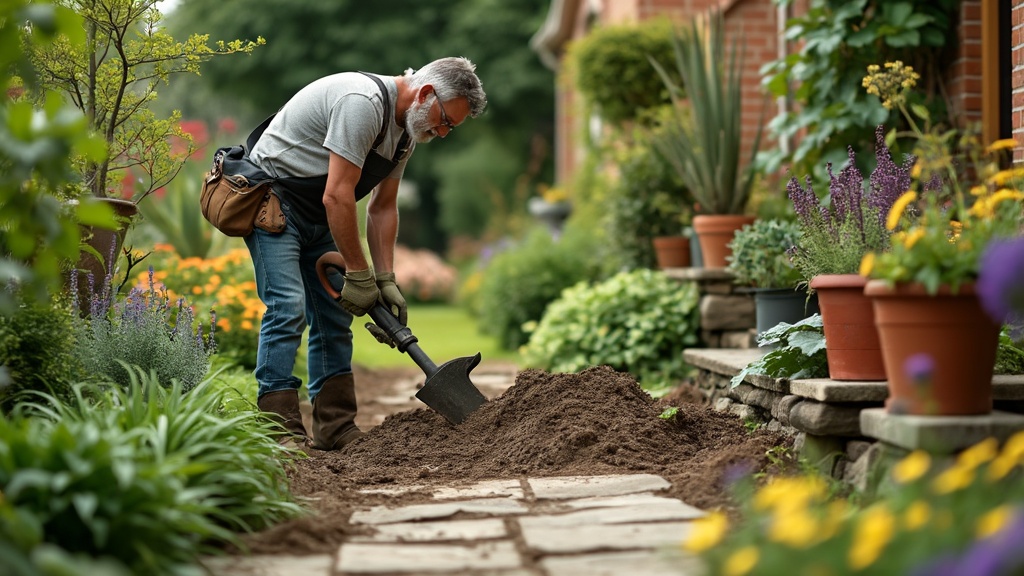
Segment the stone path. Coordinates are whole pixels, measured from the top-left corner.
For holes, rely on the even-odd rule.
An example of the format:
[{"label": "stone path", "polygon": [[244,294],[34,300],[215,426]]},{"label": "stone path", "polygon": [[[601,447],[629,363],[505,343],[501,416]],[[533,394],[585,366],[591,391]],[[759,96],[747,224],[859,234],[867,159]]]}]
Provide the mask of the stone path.
[{"label": "stone path", "polygon": [[538,478],[486,481],[464,487],[416,486],[373,490],[378,493],[397,494],[407,491],[432,491],[433,502],[401,506],[379,506],[353,512],[351,524],[367,526],[369,534],[350,537],[333,555],[208,558],[204,563],[214,576],[307,576],[384,575],[403,576],[444,574],[502,576],[593,576],[629,574],[633,576],[677,576],[700,573],[698,562],[679,548],[694,520],[706,513],[673,498],[658,495],[670,484],[658,475],[627,475]]}]

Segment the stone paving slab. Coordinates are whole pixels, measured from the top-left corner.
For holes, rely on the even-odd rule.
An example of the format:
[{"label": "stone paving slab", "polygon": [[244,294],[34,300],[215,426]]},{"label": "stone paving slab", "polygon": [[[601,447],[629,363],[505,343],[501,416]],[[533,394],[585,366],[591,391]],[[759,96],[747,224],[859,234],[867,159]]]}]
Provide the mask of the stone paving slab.
[{"label": "stone paving slab", "polygon": [[566,499],[596,497],[605,497],[662,490],[671,487],[670,483],[662,477],[649,474],[585,476],[538,478],[529,478],[527,482],[537,500],[552,499]]},{"label": "stone paving slab", "polygon": [[425,573],[447,573],[463,570],[482,570],[517,569],[522,567],[520,556],[513,543],[508,541],[478,544],[472,546],[417,544],[385,544],[351,543],[344,544],[341,548],[336,569],[347,575],[353,574],[406,573],[410,572]]},{"label": "stone paving slab", "polygon": [[332,566],[334,562],[332,555],[322,554],[320,555],[296,556],[263,555],[240,557],[235,556],[225,557],[209,557],[202,560],[203,566],[212,574],[219,576],[330,576]]},{"label": "stone paving slab", "polygon": [[665,498],[660,502],[608,508],[592,508],[563,514],[520,517],[519,523],[522,528],[564,528],[581,526],[636,523],[641,522],[655,522],[671,520],[692,520],[707,515],[702,511],[678,500]]},{"label": "stone paving slab", "polygon": [[668,522],[666,523],[601,525],[575,527],[570,530],[565,527],[537,527],[523,526],[522,535],[528,547],[544,554],[578,553],[615,550],[650,549],[677,545],[687,537],[691,526],[691,522]]},{"label": "stone paving slab", "polygon": [[510,498],[491,498],[432,504],[419,504],[399,507],[377,506],[365,511],[355,511],[349,521],[354,524],[383,524],[444,518],[449,517],[459,512],[479,513],[497,516],[523,514],[528,513],[528,508],[518,500]]},{"label": "stone paving slab", "polygon": [[494,497],[508,497],[522,499],[525,497],[520,480],[494,480],[480,482],[464,487],[442,487],[434,490],[433,497],[440,500],[457,499],[470,499]]},{"label": "stone paving slab", "polygon": [[430,542],[460,540],[465,541],[475,541],[508,537],[508,532],[502,519],[490,518],[488,519],[458,520],[385,524],[375,526],[375,534],[368,536],[356,536],[349,539],[350,542]]},{"label": "stone paving slab", "polygon": [[681,553],[671,554],[645,552],[622,552],[591,554],[575,556],[549,556],[540,560],[540,567],[550,576],[686,576],[700,573],[700,565],[696,559]]}]

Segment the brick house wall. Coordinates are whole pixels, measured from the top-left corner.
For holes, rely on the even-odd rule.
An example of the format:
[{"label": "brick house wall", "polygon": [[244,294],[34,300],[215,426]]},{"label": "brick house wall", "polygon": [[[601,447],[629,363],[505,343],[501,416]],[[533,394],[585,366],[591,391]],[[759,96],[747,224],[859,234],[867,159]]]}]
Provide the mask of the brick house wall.
[{"label": "brick house wall", "polygon": [[[1011,81],[1011,116],[1012,134],[1020,145],[1024,145],[1024,0],[1014,0],[1011,10],[1011,64],[1012,68]],[[1015,162],[1024,162],[1024,152],[1019,145],[1015,152]]]}]

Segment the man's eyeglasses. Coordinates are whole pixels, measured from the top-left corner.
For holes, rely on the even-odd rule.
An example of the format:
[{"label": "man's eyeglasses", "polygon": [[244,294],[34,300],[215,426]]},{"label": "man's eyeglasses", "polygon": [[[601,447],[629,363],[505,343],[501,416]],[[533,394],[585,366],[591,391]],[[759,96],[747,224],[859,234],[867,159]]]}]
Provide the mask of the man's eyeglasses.
[{"label": "man's eyeglasses", "polygon": [[435,98],[439,108],[441,119],[441,123],[446,127],[449,132],[453,130],[455,126],[449,119],[443,106],[440,98],[434,90]]}]

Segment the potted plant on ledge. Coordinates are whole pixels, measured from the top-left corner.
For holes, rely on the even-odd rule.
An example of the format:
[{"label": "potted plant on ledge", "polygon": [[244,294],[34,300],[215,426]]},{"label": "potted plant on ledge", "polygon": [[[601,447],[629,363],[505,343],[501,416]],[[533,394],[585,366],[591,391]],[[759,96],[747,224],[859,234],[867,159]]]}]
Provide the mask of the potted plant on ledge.
[{"label": "potted plant on ledge", "polygon": [[756,307],[756,331],[760,334],[782,322],[793,324],[818,312],[816,297],[808,295],[806,291],[799,289],[803,277],[791,261],[789,254],[796,245],[801,234],[800,227],[796,222],[783,220],[763,220],[759,219],[737,231],[730,245],[731,252],[727,269],[733,274],[735,284],[754,288]]},{"label": "potted plant on ledge", "polygon": [[[885,99],[886,106],[898,106],[911,128],[907,135],[916,139],[915,151],[921,154],[919,175],[887,213],[886,227],[894,232],[892,246],[885,252],[866,254],[860,272],[869,279],[864,291],[872,299],[889,385],[888,412],[905,414],[944,415],[988,414],[992,408],[992,377],[1001,325],[986,314],[974,288],[985,249],[995,241],[1021,236],[1024,178],[1018,169],[999,171],[1000,163],[1013,156],[1014,140],[999,141],[984,152],[971,135],[961,133],[956,141],[963,153],[952,154],[946,150],[947,135],[931,130],[926,109],[914,106],[912,115],[904,105],[904,90],[912,87],[917,74],[896,61],[887,64],[884,71],[873,65],[864,81],[870,92]],[[892,92],[879,88],[894,85]]]},{"label": "potted plant on ledge", "polygon": [[692,225],[699,239],[704,268],[723,268],[727,266],[728,245],[737,229],[753,221],[754,217],[744,215],[756,173],[752,159],[760,144],[761,128],[759,124],[746,164],[741,164],[742,120],[741,58],[735,42],[727,55],[721,13],[713,12],[706,25],[695,19],[688,28],[677,31],[673,39],[678,77],[682,78],[682,86],[677,85],[673,78],[659,63],[652,61],[674,98],[676,117],[665,125],[664,133],[654,141],[657,148],[683,181],[696,203]]},{"label": "potted plant on ledge", "polygon": [[855,152],[850,148],[848,164],[835,174],[829,164],[829,204],[820,202],[808,179],[806,189],[793,177],[787,186],[788,194],[798,216],[802,234],[792,255],[794,263],[817,295],[822,316],[830,377],[835,380],[860,381],[878,381],[886,378],[870,302],[863,294],[865,279],[857,274],[863,255],[872,252],[883,252],[889,248],[890,234],[884,224],[890,206],[910,184],[910,170],[913,160],[909,159],[901,166],[894,162],[884,139],[883,126],[876,129],[876,166],[866,183],[855,163]]}]

